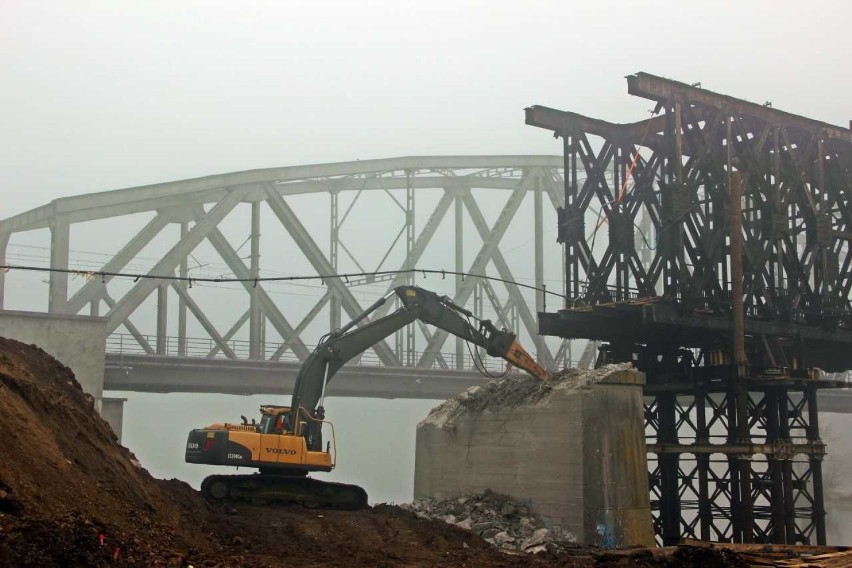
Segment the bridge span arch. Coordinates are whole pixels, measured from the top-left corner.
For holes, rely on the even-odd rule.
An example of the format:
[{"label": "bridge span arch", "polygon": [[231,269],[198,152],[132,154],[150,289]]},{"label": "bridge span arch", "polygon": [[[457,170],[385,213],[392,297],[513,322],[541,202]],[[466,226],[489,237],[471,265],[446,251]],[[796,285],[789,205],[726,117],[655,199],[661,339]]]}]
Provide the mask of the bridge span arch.
[{"label": "bridge span arch", "polygon": [[[536,312],[559,306],[559,298],[536,292],[533,288],[558,293],[563,289],[561,246],[555,243],[555,209],[563,204],[562,156],[420,156],[259,169],[61,198],[45,205],[0,221],[0,258],[3,264],[36,266],[53,269],[40,277],[48,286],[27,286],[22,270],[0,273],[0,308],[15,309],[20,295],[40,293],[48,312],[99,315],[108,319],[108,351],[138,355],[300,362],[306,358],[319,335],[355,316],[391,287],[412,282],[445,293],[480,316],[516,331],[544,365],[555,369],[570,358],[570,344],[537,335]],[[385,366],[471,370],[474,356],[460,342],[448,343],[445,332],[412,326],[365,354],[366,361]],[[426,268],[493,277],[431,276],[425,281],[411,269]],[[30,236],[38,233],[50,238],[41,255],[31,253]],[[265,282],[264,277],[312,276],[316,279],[294,282]],[[208,277],[243,280],[220,285],[203,281]],[[366,273],[359,277],[337,277],[345,273]]]}]

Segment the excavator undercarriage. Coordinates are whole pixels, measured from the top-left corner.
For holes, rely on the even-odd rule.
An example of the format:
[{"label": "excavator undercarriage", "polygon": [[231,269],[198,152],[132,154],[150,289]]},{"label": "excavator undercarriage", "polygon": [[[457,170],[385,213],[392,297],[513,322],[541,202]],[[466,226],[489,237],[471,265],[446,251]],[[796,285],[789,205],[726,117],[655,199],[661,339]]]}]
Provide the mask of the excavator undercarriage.
[{"label": "excavator undercarriage", "polygon": [[353,510],[361,509],[367,505],[367,494],[360,486],[316,480],[305,476],[268,474],[260,473],[251,475],[211,475],[202,482],[201,491],[205,498],[211,501],[249,501],[255,503],[294,503],[309,507],[330,508]]}]

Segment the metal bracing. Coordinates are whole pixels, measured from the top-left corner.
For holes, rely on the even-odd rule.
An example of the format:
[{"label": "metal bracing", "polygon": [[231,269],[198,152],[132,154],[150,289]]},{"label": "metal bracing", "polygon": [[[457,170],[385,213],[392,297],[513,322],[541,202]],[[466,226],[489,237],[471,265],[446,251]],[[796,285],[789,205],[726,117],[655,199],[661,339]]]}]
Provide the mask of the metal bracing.
[{"label": "metal bracing", "polygon": [[[408,256],[399,270],[408,270],[416,267],[427,247],[431,241],[445,216],[450,206],[460,193],[444,188],[444,193],[430,215],[428,220],[416,239]],[[411,275],[404,273],[398,273],[393,276],[388,285],[387,292],[398,286],[405,284],[411,280]],[[387,314],[391,306],[388,302],[376,310],[374,317],[378,318]]]},{"label": "metal bracing", "polygon": [[[416,267],[468,271],[511,279],[516,272],[500,251],[499,238],[513,222],[535,232],[534,272],[526,282],[543,285],[547,265],[558,263],[559,247],[543,236],[546,215],[554,215],[542,196],[546,193],[553,207],[561,205],[562,159],[545,155],[399,158],[240,172],[61,199],[0,222],[0,244],[15,247],[19,232],[51,229],[52,264],[75,269],[69,238],[86,221],[146,213],[150,217],[110,254],[97,272],[139,272],[139,277],[127,291],[128,280],[89,276],[69,294],[69,277],[53,276],[51,309],[71,313],[98,314],[103,301],[111,332],[124,325],[143,352],[189,355],[189,341],[197,342],[199,333],[209,336],[208,357],[232,357],[224,346],[242,341],[249,345],[248,354],[236,355],[256,359],[280,359],[288,350],[303,360],[309,352],[301,335],[328,328],[317,319],[325,313],[332,328],[340,325],[343,311],[351,318],[362,310],[352,291],[357,286],[380,282],[389,288],[415,281],[413,273],[404,273],[322,280],[328,294],[303,306],[312,306],[295,327],[290,305],[270,296],[274,285],[253,281],[282,271],[259,258],[268,234],[287,232],[297,246],[279,258],[301,257],[321,276],[338,273],[345,264],[369,270],[409,270]],[[542,298],[513,286],[477,287],[475,313],[480,317],[489,310],[499,324],[525,333],[543,362],[552,361],[545,343],[536,338],[533,309],[543,308]],[[439,353],[433,346],[445,343],[425,326],[411,326],[397,335],[396,350],[383,343],[376,348],[382,362],[389,365],[427,365],[460,370],[469,356],[461,344],[452,356]],[[196,259],[198,246],[207,241],[227,268],[217,275],[242,279],[243,300],[225,310],[204,304],[188,278],[203,271],[210,258]],[[374,204],[379,193],[395,213],[381,216],[369,251],[342,230],[348,228],[369,197]],[[328,249],[313,219],[299,219],[292,208],[291,195],[330,196],[330,228]],[[251,208],[251,220],[242,236],[252,252],[240,254],[224,232],[243,204]],[[532,194],[533,216],[525,220],[516,214],[526,192]],[[510,203],[492,228],[484,221],[508,196]],[[456,277],[456,296],[469,296],[472,281]],[[265,351],[266,321],[276,334],[274,350]],[[182,279],[165,287],[154,275],[176,274]],[[448,241],[442,231],[452,231],[452,256],[437,249]],[[150,262],[151,249],[166,241],[166,254]],[[483,240],[482,250],[466,258],[476,234]],[[278,221],[260,226],[262,217],[268,210]],[[152,327],[143,333],[132,321],[147,320]],[[384,316],[394,303],[386,303],[373,317]],[[212,323],[224,321],[230,326],[225,334]],[[447,212],[455,202],[456,208],[448,226]],[[424,347],[431,350],[425,361],[420,355]],[[151,262],[145,270],[128,267]],[[341,197],[351,198],[343,210]],[[473,221],[475,232],[464,229]]]},{"label": "metal bracing", "polygon": [[[246,189],[231,190],[200,220],[194,226],[185,237],[176,245],[149,271],[148,275],[161,275],[173,273],[180,261],[188,255],[207,235],[239,202]],[[111,333],[133,312],[158,285],[158,280],[147,278],[140,279],[130,292],[118,301],[108,314],[107,332]]]},{"label": "metal bracing", "polygon": [[[454,227],[455,243],[455,271],[459,273],[455,278],[455,296],[459,294],[463,280],[461,274],[464,270],[464,216],[463,201],[460,194],[456,194],[454,201],[454,205],[455,223]],[[464,341],[460,338],[456,338],[456,361],[459,369],[461,367],[464,356],[465,348]]]},{"label": "metal bracing", "polygon": [[[187,306],[183,296],[179,294],[178,303],[178,356],[186,356],[187,351],[186,347],[187,331]],[[175,284],[185,292],[188,288],[188,262],[187,257],[183,257],[179,264],[179,276],[181,280]],[[181,221],[179,236],[182,241],[185,238],[189,231],[188,221]]]},{"label": "metal bracing", "polygon": [[306,328],[320,312],[330,301],[334,294],[329,289],[320,299],[297,326],[294,330],[290,339],[285,340],[275,352],[271,355],[270,360],[278,360],[287,350],[291,348],[292,342],[297,340]]},{"label": "metal bracing", "polygon": [[[226,344],[234,337],[243,325],[249,320],[251,313],[251,308],[242,314],[222,337],[222,342]],[[221,350],[220,344],[216,343],[210,350],[207,355],[207,358],[214,358]],[[179,291],[179,297],[183,299],[183,294]],[[181,283],[174,283],[173,286],[179,286]],[[253,344],[250,340],[250,352]]]},{"label": "metal bracing", "polygon": [[682,386],[682,391],[670,386],[670,392],[652,388],[646,404],[646,425],[649,431],[648,449],[651,454],[651,488],[655,524],[661,542],[672,542],[683,537],[722,541],[809,544],[825,541],[825,511],[822,503],[821,466],[826,449],[819,435],[814,386],[804,387],[789,382],[767,381],[746,387],[735,379],[723,379],[720,373],[718,379]]},{"label": "metal bracing", "polygon": [[[157,212],[155,217],[126,244],[123,248],[104,264],[103,272],[115,273],[123,271],[128,263],[135,258],[168,223],[167,217]],[[76,292],[68,302],[68,313],[78,313],[85,304],[99,299],[99,295],[104,289],[104,285],[112,280],[112,276],[105,275],[102,279],[94,279],[87,281],[81,289]]]},{"label": "metal bracing", "polygon": [[260,283],[251,282],[250,270],[241,259],[222,233],[214,227],[206,237],[237,278],[241,279],[242,286],[249,294],[256,293],[260,307],[262,313],[276,329],[283,339],[289,343],[294,353],[301,360],[306,359],[310,352],[302,341],[295,333],[294,329],[277,305],[268,294]]},{"label": "metal bracing", "polygon": [[[339,193],[336,189],[329,192],[330,200],[330,247],[329,256],[333,274],[338,274],[339,234],[340,227],[339,214]],[[340,301],[336,295],[332,295],[331,299],[330,320],[330,330],[340,329],[342,325]]]},{"label": "metal bracing", "polygon": [[[261,359],[262,333],[262,316],[259,297],[260,291],[257,286],[253,286],[250,292],[250,314],[249,325],[250,359]],[[251,242],[250,277],[256,279],[260,277],[260,202],[251,202],[251,231],[250,238]]]},{"label": "metal bracing", "polygon": [[[272,210],[319,274],[335,274],[334,269],[298,217],[286,203],[283,197],[271,188],[267,188],[268,196],[267,202]],[[339,277],[327,278],[328,286],[340,300],[343,308],[352,319],[363,313],[363,308],[355,298],[351,291]],[[401,364],[399,360],[386,342],[382,341],[373,348],[384,364],[392,366]]]},{"label": "metal bracing", "polygon": [[158,355],[164,355],[167,351],[166,343],[168,335],[168,283],[164,281],[157,286],[157,311],[156,334],[156,351]]},{"label": "metal bracing", "polygon": [[188,290],[184,290],[174,282],[172,282],[172,287],[175,291],[184,301],[188,309],[198,321],[219,349],[229,358],[235,358],[234,353],[227,344],[226,340],[221,336],[213,324],[212,324],[203,311],[189,294]]},{"label": "metal bracing", "polygon": [[[0,232],[0,264],[6,264],[7,247],[9,242],[10,234]],[[0,269],[0,310],[4,309],[5,288],[6,274],[4,270]]]},{"label": "metal bracing", "polygon": [[[122,323],[134,339],[144,351],[147,354],[152,355],[156,353],[155,349],[151,347],[145,336],[137,329],[128,316]],[[105,304],[112,310],[116,305],[116,301],[106,292],[101,295]]]},{"label": "metal bracing", "polygon": [[[494,247],[489,248],[488,256],[483,255],[483,262],[487,263],[490,258],[497,270],[499,275],[504,280],[505,287],[514,306],[519,312],[523,323],[526,329],[536,342],[537,349],[536,354],[541,364],[548,368],[554,368],[554,361],[546,345],[538,338],[538,327],[536,319],[531,312],[518,287],[514,282],[514,277],[506,261],[497,246],[501,237],[505,224],[504,220],[511,218],[515,211],[510,208],[517,208],[519,204],[508,203],[506,207],[490,232],[480,209],[473,198],[469,195],[464,198],[466,208],[472,219],[475,227],[484,241],[494,240]],[[522,200],[524,195],[519,188],[518,194]],[[472,268],[471,273],[479,273]]]},{"label": "metal bracing", "polygon": [[[483,240],[483,244],[467,272],[473,274],[484,274],[486,267],[495,255],[498,245],[510,222],[521,203],[528,189],[529,177],[526,173],[518,189],[514,190],[505,204],[492,229],[479,230]],[[445,330],[438,330],[429,342],[420,358],[419,366],[431,366],[434,361],[436,355],[443,345],[448,335]],[[472,293],[477,279],[469,277],[460,287],[460,291],[452,300],[459,305],[464,305]],[[468,195],[462,196],[468,212],[472,215],[479,211],[475,204],[469,205],[472,198]],[[480,211],[480,220],[484,222]],[[473,221],[476,225],[476,217]]]},{"label": "metal bracing", "polygon": [[[671,544],[685,537],[742,542],[825,543],[821,466],[824,447],[819,437],[815,389],[841,386],[838,382],[820,380],[810,366],[838,372],[848,368],[852,334],[849,276],[852,235],[852,131],[644,73],[628,76],[628,92],[656,102],[652,119],[620,125],[539,106],[526,109],[527,124],[551,130],[563,140],[564,204],[558,211],[558,240],[563,243],[567,305],[557,313],[539,313],[542,333],[602,342],[598,363],[632,361],[647,377],[650,477],[654,524],[660,543]],[[587,212],[598,208],[602,214],[590,225]]]}]

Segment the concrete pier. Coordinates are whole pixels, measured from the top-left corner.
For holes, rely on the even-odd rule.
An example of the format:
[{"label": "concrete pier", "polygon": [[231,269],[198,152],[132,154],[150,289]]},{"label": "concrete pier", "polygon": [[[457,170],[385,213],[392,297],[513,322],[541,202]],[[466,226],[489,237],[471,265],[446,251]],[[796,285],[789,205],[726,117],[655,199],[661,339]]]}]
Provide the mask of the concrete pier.
[{"label": "concrete pier", "polygon": [[417,437],[414,497],[451,498],[462,493],[489,489],[529,503],[536,513],[574,535],[578,542],[609,547],[654,544],[648,489],[642,396],[643,375],[622,365],[599,370],[575,371],[575,375],[546,388],[544,393],[533,385],[519,400],[516,386],[469,391],[437,408],[418,426]]},{"label": "concrete pier", "polygon": [[102,406],[107,328],[107,318],[61,314],[0,310],[0,336],[17,340],[27,344],[34,344],[54,357],[73,371],[83,390],[94,398],[96,408],[100,413]]}]

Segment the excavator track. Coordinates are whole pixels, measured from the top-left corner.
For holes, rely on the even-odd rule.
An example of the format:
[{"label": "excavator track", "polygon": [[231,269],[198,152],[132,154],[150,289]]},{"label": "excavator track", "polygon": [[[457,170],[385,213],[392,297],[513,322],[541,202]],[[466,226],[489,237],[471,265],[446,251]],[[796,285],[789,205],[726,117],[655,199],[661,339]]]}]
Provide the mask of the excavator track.
[{"label": "excavator track", "polygon": [[265,474],[253,475],[215,475],[205,478],[201,485],[201,492],[207,500],[215,502],[240,501],[284,503],[296,503],[311,507],[356,510],[367,507],[367,494],[360,486],[315,480],[309,477]]}]

